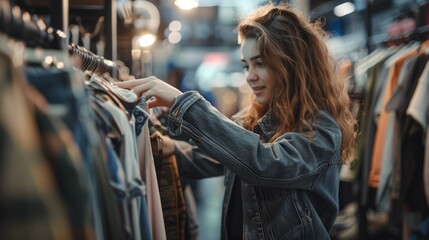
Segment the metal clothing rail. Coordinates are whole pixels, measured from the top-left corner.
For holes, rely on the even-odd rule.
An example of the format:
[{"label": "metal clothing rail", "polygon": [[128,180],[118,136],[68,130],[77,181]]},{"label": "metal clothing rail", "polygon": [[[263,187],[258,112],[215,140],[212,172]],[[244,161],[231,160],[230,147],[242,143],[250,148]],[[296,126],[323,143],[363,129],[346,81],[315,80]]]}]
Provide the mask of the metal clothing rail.
[{"label": "metal clothing rail", "polygon": [[70,55],[78,56],[80,60],[79,63],[79,68],[83,71],[88,71],[101,74],[108,73],[112,76],[117,75],[117,70],[118,72],[119,67],[116,63],[101,56],[95,54],[83,47],[75,44],[68,44],[68,51]]},{"label": "metal clothing rail", "polygon": [[111,78],[116,81],[126,81],[135,77],[129,75],[129,70],[123,62],[117,60],[115,61],[109,60],[101,56],[97,55],[83,47],[72,43],[68,45],[68,50],[69,54],[73,56],[78,57],[78,66],[80,70],[84,71],[88,71],[93,73],[97,73],[101,75],[108,73]]},{"label": "metal clothing rail", "polygon": [[20,7],[16,6],[12,6],[6,1],[0,1],[0,31],[12,38],[25,42],[27,46],[34,47],[40,47],[52,49],[64,49],[64,45],[66,36],[62,31],[47,27],[43,23],[31,16],[28,12],[22,11]]}]

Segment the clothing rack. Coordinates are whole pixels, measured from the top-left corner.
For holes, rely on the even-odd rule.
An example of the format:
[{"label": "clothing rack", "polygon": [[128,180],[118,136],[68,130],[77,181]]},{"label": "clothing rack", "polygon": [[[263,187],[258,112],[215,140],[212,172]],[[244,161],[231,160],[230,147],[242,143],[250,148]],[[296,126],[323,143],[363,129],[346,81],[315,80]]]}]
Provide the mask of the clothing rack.
[{"label": "clothing rack", "polygon": [[0,31],[15,39],[25,42],[28,46],[39,46],[44,48],[55,49],[64,49],[65,38],[65,34],[59,30],[55,31],[54,29],[50,28],[46,28],[43,23],[42,23],[33,17],[27,12],[23,11],[17,6],[12,6],[6,1],[2,1],[0,4]]},{"label": "clothing rack", "polygon": [[[414,0],[396,7],[398,11],[394,17],[395,21],[406,16],[413,16],[416,21],[416,29],[409,33],[396,36],[388,36],[387,34],[373,35],[372,23],[373,19],[373,0],[366,0],[367,6],[365,13],[365,21],[367,36],[366,46],[369,54],[371,52],[380,46],[387,46],[396,45],[409,42],[414,40],[417,41],[428,39],[427,35],[429,32],[429,25],[423,25],[421,20],[423,15],[427,13],[421,9],[429,3],[427,0]],[[360,187],[359,194],[358,214],[357,214],[359,226],[358,227],[358,240],[364,240],[369,238],[368,233],[368,229],[367,212],[369,208],[369,203],[371,194],[371,190],[368,186],[369,166],[363,163],[360,170],[359,183]]]}]

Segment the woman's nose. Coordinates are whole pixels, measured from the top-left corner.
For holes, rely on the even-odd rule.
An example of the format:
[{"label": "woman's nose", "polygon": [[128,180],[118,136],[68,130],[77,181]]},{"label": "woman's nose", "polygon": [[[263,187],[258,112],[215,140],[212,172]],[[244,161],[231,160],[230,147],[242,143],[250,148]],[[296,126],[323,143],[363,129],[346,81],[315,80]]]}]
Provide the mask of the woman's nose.
[{"label": "woman's nose", "polygon": [[255,69],[249,68],[248,70],[247,77],[247,81],[253,81],[257,80],[257,76],[256,71],[253,70]]}]

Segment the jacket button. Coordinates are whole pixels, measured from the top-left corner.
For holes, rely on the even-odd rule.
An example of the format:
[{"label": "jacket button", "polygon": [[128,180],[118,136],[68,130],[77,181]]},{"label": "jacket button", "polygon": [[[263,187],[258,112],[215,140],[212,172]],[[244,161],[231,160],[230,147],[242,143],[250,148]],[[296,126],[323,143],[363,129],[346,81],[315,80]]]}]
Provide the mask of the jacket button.
[{"label": "jacket button", "polygon": [[247,215],[249,219],[255,218],[254,217],[255,215],[253,210],[247,210]]}]

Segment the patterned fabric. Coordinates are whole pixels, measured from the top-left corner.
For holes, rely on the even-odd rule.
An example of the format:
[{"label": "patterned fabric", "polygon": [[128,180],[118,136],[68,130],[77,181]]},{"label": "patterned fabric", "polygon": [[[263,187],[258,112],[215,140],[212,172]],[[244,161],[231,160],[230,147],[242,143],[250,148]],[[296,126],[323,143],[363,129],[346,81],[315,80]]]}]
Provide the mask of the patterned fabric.
[{"label": "patterned fabric", "polygon": [[159,189],[163,212],[165,227],[166,229],[167,239],[172,240],[180,240],[185,239],[185,231],[186,217],[187,213],[185,200],[183,192],[175,156],[173,155],[166,158],[162,158],[162,140],[158,134],[155,133],[151,135],[151,144],[154,155],[155,165],[159,185]]},{"label": "patterned fabric", "polygon": [[[182,226],[181,221],[185,221],[185,234],[184,238],[188,240],[195,240],[199,239],[198,221],[196,211],[196,202],[187,178],[182,176],[178,173],[177,160],[176,158],[168,158],[160,159],[159,156],[162,156],[162,142],[157,134],[166,135],[168,134],[168,130],[166,127],[169,109],[162,107],[151,108],[151,113],[149,116],[149,129],[151,137],[152,154],[154,155],[157,172],[158,180],[162,186],[171,190],[168,197],[176,196],[175,209],[173,218],[176,222],[169,221],[168,223],[165,221],[168,237],[170,232],[180,232]],[[161,192],[161,201],[166,212],[167,211],[172,211],[167,209],[175,204],[170,203]],[[183,194],[185,206],[181,206],[181,196]],[[162,170],[162,169],[165,164],[170,168]],[[164,211],[164,218],[171,218],[171,216],[167,216]],[[181,236],[174,236],[173,239],[180,237]],[[163,191],[160,186],[160,192]],[[170,204],[170,206],[164,206]]]}]

